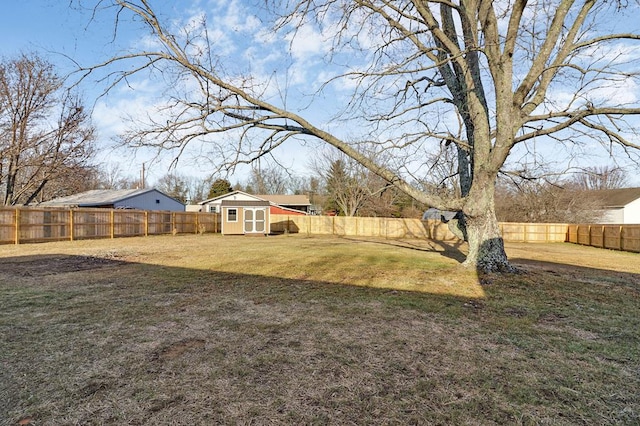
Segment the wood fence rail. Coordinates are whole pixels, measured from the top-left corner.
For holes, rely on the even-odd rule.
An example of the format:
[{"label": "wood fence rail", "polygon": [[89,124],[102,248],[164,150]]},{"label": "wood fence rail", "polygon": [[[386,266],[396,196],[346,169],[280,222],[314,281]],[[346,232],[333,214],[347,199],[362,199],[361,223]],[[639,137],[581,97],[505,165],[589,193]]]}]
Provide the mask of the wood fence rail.
[{"label": "wood fence rail", "polygon": [[594,224],[583,224],[573,225],[568,225],[568,241],[574,243],[602,248],[611,249],[634,252],[640,252],[640,224],[634,225]]},{"label": "wood fence rail", "polygon": [[[174,212],[98,209],[49,209],[21,208],[0,208],[0,244],[17,244],[35,242],[101,238],[111,238],[179,233],[220,233],[220,214],[193,212]],[[445,224],[438,221],[400,218],[385,218],[283,215],[272,214],[271,219],[271,233],[299,233],[325,235],[395,238],[426,238],[444,241],[457,239]],[[569,242],[603,248],[636,252],[640,252],[640,225],[563,224],[559,223],[546,224],[530,223],[499,223],[504,240],[508,242]]]},{"label": "wood fence rail", "polygon": [[[389,238],[426,238],[445,241],[458,239],[450,231],[447,225],[437,221],[422,221],[417,219],[344,217],[271,215],[272,232],[282,232],[350,236],[371,236]],[[603,248],[635,252],[640,252],[640,225],[618,225],[584,224],[578,225],[562,223],[520,223],[500,222],[499,226],[504,240],[508,242],[569,242]]]},{"label": "wood fence rail", "polygon": [[30,208],[0,208],[0,244],[16,244],[37,242],[87,239],[111,238],[179,233],[189,233],[220,232],[220,219],[218,214],[194,212],[176,212],[98,209],[52,209]]},{"label": "wood fence rail", "polygon": [[[445,241],[458,239],[449,229],[448,225],[436,220],[423,221],[419,219],[393,218],[349,217],[325,216],[303,216],[271,215],[271,231],[277,233],[298,233],[345,236],[367,236],[389,238],[425,238]],[[567,242],[567,224],[505,223],[500,223],[500,228],[505,241],[522,242]]]}]

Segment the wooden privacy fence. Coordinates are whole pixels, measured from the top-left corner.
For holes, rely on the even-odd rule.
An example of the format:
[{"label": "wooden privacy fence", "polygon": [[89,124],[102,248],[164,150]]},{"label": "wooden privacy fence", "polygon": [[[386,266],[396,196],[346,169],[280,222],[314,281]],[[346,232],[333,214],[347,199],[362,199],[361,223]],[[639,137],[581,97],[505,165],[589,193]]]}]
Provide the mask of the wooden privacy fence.
[{"label": "wooden privacy fence", "polygon": [[0,212],[0,244],[17,244],[34,242],[139,236],[179,233],[189,233],[220,232],[220,219],[218,214],[194,212],[174,212],[102,209],[70,209],[2,208]]},{"label": "wooden privacy fence", "polygon": [[447,225],[435,220],[423,221],[418,219],[392,218],[351,217],[335,216],[301,216],[277,215],[271,214],[271,232],[276,233],[299,233],[321,235],[354,236],[361,236],[391,238],[427,238],[441,240],[453,240],[458,239],[449,230]]},{"label": "wooden privacy fence", "polygon": [[567,230],[568,225],[564,223],[522,223],[500,222],[499,226],[504,240],[510,242],[564,242],[568,241]]},{"label": "wooden privacy fence", "polygon": [[[320,216],[303,216],[271,215],[271,231],[275,233],[298,233],[345,236],[365,236],[389,238],[425,238],[444,241],[457,240],[456,236],[450,231],[448,225],[436,220],[423,221],[419,219]],[[505,241],[522,242],[567,242],[567,224],[499,223]]]},{"label": "wooden privacy fence", "polygon": [[581,224],[577,225],[568,225],[568,241],[574,243],[602,248],[620,250],[634,252],[640,252],[640,224],[636,225]]},{"label": "wooden privacy fence", "polygon": [[[140,236],[179,233],[220,233],[220,215],[212,213],[95,209],[0,208],[0,244],[16,244],[33,242]],[[435,220],[422,221],[418,219],[284,215],[271,214],[271,233],[298,233],[324,235],[376,237],[395,239],[402,238],[424,238],[445,241],[457,240],[447,225]],[[636,252],[640,252],[640,225],[563,224],[499,223],[504,240],[510,242],[569,242],[603,248]]]}]

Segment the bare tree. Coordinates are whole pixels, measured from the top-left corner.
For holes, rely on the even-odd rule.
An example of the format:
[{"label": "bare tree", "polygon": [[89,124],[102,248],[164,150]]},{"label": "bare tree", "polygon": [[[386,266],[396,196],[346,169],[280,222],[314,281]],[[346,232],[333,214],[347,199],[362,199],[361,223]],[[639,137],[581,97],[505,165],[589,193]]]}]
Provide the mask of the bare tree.
[{"label": "bare tree", "polygon": [[[128,52],[86,70],[84,74],[115,65],[109,85],[117,85],[141,71],[160,70],[171,83],[169,101],[159,117],[124,136],[131,145],[181,150],[192,141],[229,131],[234,136],[217,144],[217,156],[230,167],[267,155],[290,138],[316,139],[333,146],[417,201],[442,209],[462,211],[466,220],[469,250],[465,264],[487,271],[511,270],[495,216],[494,199],[496,177],[512,152],[538,139],[558,144],[579,144],[588,139],[598,141],[615,156],[614,146],[631,154],[640,147],[633,140],[637,128],[624,119],[640,113],[640,108],[627,99],[610,95],[612,91],[638,82],[638,62],[627,44],[640,41],[640,35],[600,30],[598,24],[616,20],[626,11],[622,2],[555,0],[497,2],[489,0],[295,0],[274,2],[279,18],[272,34],[288,33],[284,39],[290,46],[309,29],[334,42],[326,57],[336,69],[344,64],[344,74],[327,73],[322,88],[341,81],[353,92],[335,112],[368,147],[364,150],[324,124],[314,124],[303,115],[309,108],[289,106],[286,79],[264,78],[236,65],[239,55],[227,56],[215,44],[204,14],[180,28],[167,26],[147,0],[101,0],[101,11],[112,5],[119,29],[128,13],[144,24],[154,40],[151,49]],[[426,192],[414,183],[424,150],[431,143],[455,146],[459,195]],[[370,146],[398,161],[387,166],[377,163]],[[179,91],[180,82],[189,80],[189,90]],[[119,65],[121,61],[134,61],[132,68]]]},{"label": "bare tree", "polygon": [[557,179],[553,181],[542,179],[529,180],[525,179],[503,179],[499,182],[496,192],[496,212],[498,220],[508,222],[545,223],[597,223],[602,215],[602,202],[600,198],[571,184]]},{"label": "bare tree", "polygon": [[291,175],[285,170],[277,165],[270,165],[262,166],[258,163],[253,165],[246,187],[250,189],[250,192],[254,194],[284,194],[288,193],[291,182]]},{"label": "bare tree", "polygon": [[192,177],[188,177],[187,180],[188,189],[187,202],[193,204],[198,203],[205,200],[210,197],[208,196],[212,187],[212,177],[204,178]]},{"label": "bare tree", "polygon": [[368,189],[364,180],[359,174],[360,170],[345,158],[339,158],[330,161],[325,176],[325,185],[327,193],[327,197],[325,208],[336,211],[337,215],[356,216],[366,200],[368,193]]},{"label": "bare tree", "polygon": [[394,203],[397,197],[397,192],[392,190],[389,183],[380,178],[351,158],[338,151],[332,150],[325,150],[313,159],[310,163],[310,168],[323,180],[325,197],[324,204],[325,210],[334,211],[339,215],[352,216],[392,216],[395,210]]},{"label": "bare tree", "polygon": [[627,180],[627,174],[624,169],[614,166],[595,166],[586,168],[573,179],[573,183],[579,188],[585,190],[601,190],[622,188],[626,186]]},{"label": "bare tree", "polygon": [[44,191],[47,185],[56,186],[59,194],[66,181],[73,188],[73,178],[68,176],[70,171],[90,169],[89,161],[93,155],[93,129],[89,122],[89,118],[80,101],[63,88],[61,79],[57,77],[51,64],[34,55],[23,55],[17,58],[0,63],[0,184],[3,205],[28,204],[44,197]]},{"label": "bare tree", "polygon": [[163,176],[156,182],[155,187],[167,195],[183,203],[187,203],[189,199],[189,183],[188,178],[176,173],[168,173]]}]

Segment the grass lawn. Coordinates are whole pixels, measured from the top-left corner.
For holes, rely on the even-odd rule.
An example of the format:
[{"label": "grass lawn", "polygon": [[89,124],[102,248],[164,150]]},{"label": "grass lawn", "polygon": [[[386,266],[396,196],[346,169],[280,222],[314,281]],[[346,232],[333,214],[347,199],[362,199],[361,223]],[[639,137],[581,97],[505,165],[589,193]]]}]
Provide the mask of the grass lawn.
[{"label": "grass lawn", "polygon": [[507,244],[507,253],[524,274],[485,277],[460,269],[461,249],[425,241],[389,241],[293,235],[263,238],[227,237],[207,234],[0,246],[0,425],[135,424],[399,424],[469,425],[502,424],[640,424],[640,255],[565,244]]}]

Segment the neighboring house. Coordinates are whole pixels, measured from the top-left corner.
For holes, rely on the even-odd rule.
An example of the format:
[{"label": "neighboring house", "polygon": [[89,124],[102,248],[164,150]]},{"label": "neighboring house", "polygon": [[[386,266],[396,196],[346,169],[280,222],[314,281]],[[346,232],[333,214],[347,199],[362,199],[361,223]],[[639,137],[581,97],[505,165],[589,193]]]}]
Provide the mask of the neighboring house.
[{"label": "neighboring house", "polygon": [[231,201],[235,202],[244,201],[252,201],[267,202],[270,207],[270,214],[306,215],[311,206],[308,197],[301,195],[253,195],[240,191],[233,191],[233,192],[203,201],[198,204],[202,207],[198,211],[217,213],[222,213],[222,202]]},{"label": "neighboring house", "polygon": [[177,200],[155,189],[131,189],[129,190],[92,190],[76,194],[70,196],[57,198],[46,202],[40,203],[38,206],[74,208],[78,207],[93,208],[130,209],[168,211],[185,211],[185,206]]},{"label": "neighboring house", "polygon": [[272,210],[272,214],[288,214],[290,210],[301,211],[309,215],[312,205],[309,199],[306,195],[260,195],[256,195],[256,196],[267,201],[271,202],[272,206],[277,206],[285,210],[281,213],[277,213]]},{"label": "neighboring house", "polygon": [[593,191],[593,193],[600,201],[603,207],[603,214],[600,223],[623,224],[640,224],[640,188],[623,188],[609,190]]}]

